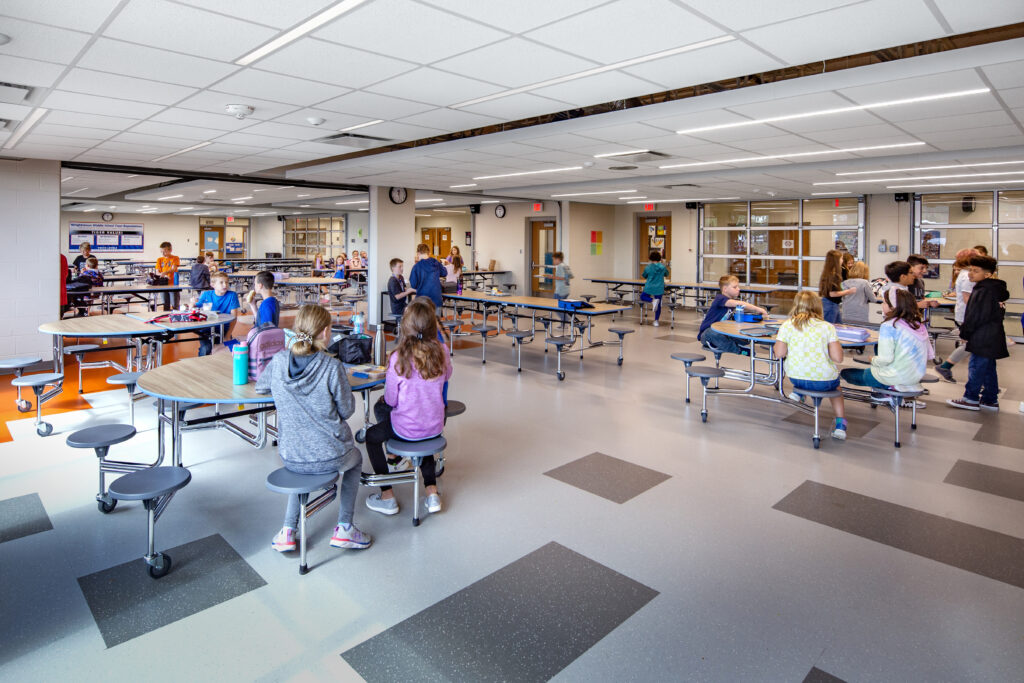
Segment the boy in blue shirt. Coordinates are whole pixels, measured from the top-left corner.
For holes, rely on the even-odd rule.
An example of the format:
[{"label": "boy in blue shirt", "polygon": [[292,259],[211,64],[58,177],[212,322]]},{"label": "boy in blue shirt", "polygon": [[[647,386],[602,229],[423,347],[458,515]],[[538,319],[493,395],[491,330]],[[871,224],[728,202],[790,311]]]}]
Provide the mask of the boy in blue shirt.
[{"label": "boy in blue shirt", "polygon": [[698,332],[698,340],[717,351],[745,355],[749,353],[745,343],[741,344],[738,340],[711,329],[711,325],[724,319],[730,309],[734,309],[738,306],[743,306],[744,310],[767,316],[768,311],[752,304],[738,299],[740,292],[739,279],[733,275],[721,276],[719,282],[720,292],[713,301],[702,322]]},{"label": "boy in blue shirt", "polygon": [[[226,274],[222,272],[216,272],[211,275],[211,282],[213,289],[202,292],[196,303],[196,307],[203,308],[205,304],[211,304],[211,312],[220,313],[231,315],[241,313],[241,305],[237,293],[229,289],[229,280]],[[200,330],[198,334],[199,338],[199,356],[209,355],[212,351],[213,345],[210,330]],[[221,335],[222,340],[229,338],[236,321],[232,321],[222,326]]]},{"label": "boy in blue shirt", "polygon": [[650,263],[643,269],[642,276],[646,281],[642,293],[649,301],[654,301],[654,317],[653,326],[659,326],[662,300],[665,288],[664,281],[668,270],[665,264],[661,262],[662,258],[660,251],[652,250],[649,254]]},{"label": "boy in blue shirt", "polygon": [[440,311],[443,303],[441,281],[445,276],[445,272],[440,263],[430,255],[430,248],[426,243],[422,243],[417,246],[416,262],[410,273],[409,280],[409,285],[416,291],[419,296],[424,296],[431,299],[438,311]]},{"label": "boy in blue shirt", "polygon": [[[254,289],[246,297],[246,302],[254,320],[254,327],[270,322],[274,327],[279,327],[279,303],[275,295],[274,288],[275,281],[272,271],[261,271],[254,277]],[[254,300],[256,295],[262,296],[258,309]]]}]

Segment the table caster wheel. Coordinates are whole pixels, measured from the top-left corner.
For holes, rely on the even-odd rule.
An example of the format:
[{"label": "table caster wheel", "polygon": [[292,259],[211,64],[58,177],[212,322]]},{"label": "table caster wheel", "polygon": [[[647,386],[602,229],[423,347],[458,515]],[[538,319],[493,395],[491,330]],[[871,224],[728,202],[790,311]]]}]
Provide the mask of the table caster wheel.
[{"label": "table caster wheel", "polygon": [[813,445],[816,450],[820,447],[820,438],[818,437],[813,437]]},{"label": "table caster wheel", "polygon": [[113,500],[108,501],[101,499],[97,499],[97,504],[98,510],[102,513],[107,514],[113,511],[117,504],[117,500]]},{"label": "table caster wheel", "polygon": [[19,412],[24,413],[28,412],[32,410],[32,402],[25,399],[20,400],[16,401],[17,409]]},{"label": "table caster wheel", "polygon": [[155,557],[153,561],[148,567],[148,571],[150,576],[155,579],[158,579],[166,575],[169,571],[171,567],[171,559],[169,555],[160,553]]},{"label": "table caster wheel", "polygon": [[623,363],[624,358],[619,358],[617,361],[617,363],[620,367]]},{"label": "table caster wheel", "polygon": [[701,419],[704,424],[705,422],[706,424],[708,415],[707,412],[702,411],[701,414]]},{"label": "table caster wheel", "polygon": [[522,370],[521,368],[517,368],[517,372],[520,372],[521,374]]},{"label": "table caster wheel", "polygon": [[50,423],[42,422],[36,428],[37,434],[41,436],[47,436],[51,434],[52,430],[52,426]]},{"label": "table caster wheel", "polygon": [[559,381],[563,381],[565,377],[565,373],[563,372],[558,372],[557,374]]},{"label": "table caster wheel", "polygon": [[366,432],[365,428],[364,428],[357,431],[354,437],[357,443],[365,443],[365,436]]}]

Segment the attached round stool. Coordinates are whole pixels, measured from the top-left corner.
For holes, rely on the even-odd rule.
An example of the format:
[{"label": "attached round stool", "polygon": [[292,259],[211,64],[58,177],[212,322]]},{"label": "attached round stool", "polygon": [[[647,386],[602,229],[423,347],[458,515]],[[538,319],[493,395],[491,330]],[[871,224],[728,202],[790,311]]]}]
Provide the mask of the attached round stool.
[{"label": "attached round stool", "polygon": [[168,573],[171,567],[171,556],[155,551],[155,525],[177,491],[189,483],[191,479],[191,472],[184,467],[165,466],[149,468],[128,474],[114,481],[110,487],[110,495],[116,500],[141,500],[148,514],[148,551],[144,558],[148,567],[148,574],[155,579],[160,578]]},{"label": "attached round stool", "polygon": [[63,373],[41,373],[17,377],[10,383],[17,388],[26,387],[31,387],[36,398],[36,414],[35,425],[38,436],[48,436],[52,431],[52,424],[42,421],[42,405],[50,396],[44,396],[46,387],[51,385],[55,387],[54,394],[59,393],[64,377]]},{"label": "attached round stool", "polygon": [[96,497],[99,510],[104,513],[110,513],[116,506],[116,500],[110,496],[105,486],[105,476],[106,472],[129,473],[151,468],[147,464],[106,460],[110,446],[127,441],[137,433],[132,425],[116,424],[106,424],[83,429],[70,434],[66,439],[66,444],[73,448],[93,448],[99,460],[99,490]]},{"label": "attached round stool", "polygon": [[696,377],[700,379],[703,389],[701,416],[702,422],[706,423],[708,414],[706,406],[707,393],[708,383],[711,378],[720,378],[725,376],[725,371],[717,367],[692,365],[686,368],[687,377]]},{"label": "attached round stool", "polygon": [[[706,356],[702,354],[681,352],[671,354],[671,358],[684,363],[685,368],[688,369],[696,362],[701,362],[706,360]],[[685,403],[690,403],[690,376],[687,372]]]},{"label": "attached round stool", "polygon": [[532,339],[534,335],[534,330],[511,330],[505,333],[508,337],[512,337],[517,348],[517,372],[521,372],[521,348],[527,339]]},{"label": "attached round stool", "polygon": [[[424,458],[442,453],[446,448],[447,443],[443,435],[435,438],[419,441],[406,441],[398,439],[391,439],[386,442],[386,451],[397,456],[409,458],[413,466],[411,471],[379,476],[384,477],[399,477],[405,474],[408,478],[403,481],[411,481],[414,485],[413,525],[418,526],[420,522],[419,516],[420,512],[419,504],[420,500],[419,473],[420,466]],[[400,481],[386,481],[385,484],[396,483],[403,483]]]},{"label": "attached round stool", "polygon": [[[300,575],[308,573],[306,557],[306,520],[331,502],[337,495],[336,481],[340,477],[338,472],[319,474],[298,474],[283,467],[274,471],[267,476],[266,485],[269,490],[278,493],[298,496],[300,511],[299,517]],[[310,502],[309,494],[319,490],[325,491]]]},{"label": "attached round stool", "polygon": [[482,364],[486,364],[486,352],[487,338],[489,333],[497,330],[497,328],[489,325],[483,324],[471,328],[472,331],[480,334],[482,339]]},{"label": "attached round stool", "polygon": [[[914,391],[904,392],[891,389],[871,388],[872,395],[879,394],[889,397],[891,399],[890,408],[894,414],[894,445],[897,449],[901,447],[899,427],[899,409],[907,405],[910,405],[912,417],[911,429],[916,429],[916,418],[917,402],[915,399],[923,394],[923,391]],[[872,407],[876,407],[873,402]]]},{"label": "attached round stool", "polygon": [[819,424],[819,411],[822,400],[827,398],[829,399],[841,396],[841,390],[821,391],[816,391],[794,388],[793,393],[802,396],[806,396],[812,400],[814,408],[814,430],[812,438],[814,448],[818,449],[820,445]]},{"label": "attached round stool", "polygon": [[635,329],[619,328],[609,328],[609,332],[618,335],[619,354],[617,363],[621,366],[624,359],[623,353],[624,347],[624,339],[625,335],[635,332]]},{"label": "attached round stool", "polygon": [[926,373],[920,380],[921,384],[930,383],[937,383],[941,380],[938,376],[928,373]]},{"label": "attached round stool", "polygon": [[442,320],[441,322],[442,326],[448,329],[451,342],[449,345],[450,356],[454,356],[454,338],[456,335],[456,331],[463,326],[463,322],[459,320]]},{"label": "attached round stool", "polygon": [[571,346],[574,341],[574,338],[570,336],[553,336],[545,338],[545,344],[553,345],[556,347],[557,357],[557,374],[559,381],[564,380],[565,374],[561,369],[561,354],[563,351],[565,346]]},{"label": "attached round stool", "polygon": [[124,385],[127,389],[129,398],[130,418],[131,423],[134,425],[134,405],[135,401],[134,396],[135,388],[143,372],[129,372],[112,375],[106,379],[107,383],[114,385]]},{"label": "attached round stool", "polygon": [[463,402],[455,400],[449,400],[445,408],[445,419],[446,419],[460,415],[466,412],[467,407]]},{"label": "attached round stool", "polygon": [[82,373],[84,358],[86,352],[94,351],[100,348],[98,344],[79,344],[64,347],[64,355],[74,355],[77,361],[78,367],[78,393],[83,393],[82,382]]},{"label": "attached round stool", "polygon": [[[5,369],[14,370],[16,379],[22,377],[24,370],[33,365],[42,361],[41,357],[37,356],[25,356],[0,360],[0,369]],[[25,413],[31,410],[32,406],[32,402],[22,398],[21,391],[21,386],[17,386],[17,393],[16,406],[19,412]]]}]

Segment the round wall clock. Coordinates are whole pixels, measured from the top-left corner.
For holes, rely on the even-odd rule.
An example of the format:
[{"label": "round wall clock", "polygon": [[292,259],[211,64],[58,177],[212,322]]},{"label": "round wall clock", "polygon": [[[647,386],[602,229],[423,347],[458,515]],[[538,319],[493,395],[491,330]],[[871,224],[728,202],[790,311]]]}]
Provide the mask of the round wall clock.
[{"label": "round wall clock", "polygon": [[506,207],[501,204],[497,204],[494,209],[495,216],[500,219],[505,217],[506,213]]},{"label": "round wall clock", "polygon": [[391,187],[389,191],[389,199],[395,204],[402,204],[407,200],[408,194],[407,189],[400,187]]},{"label": "round wall clock", "polygon": [[113,214],[109,212],[104,212],[101,216],[102,220],[108,222],[113,220]]}]

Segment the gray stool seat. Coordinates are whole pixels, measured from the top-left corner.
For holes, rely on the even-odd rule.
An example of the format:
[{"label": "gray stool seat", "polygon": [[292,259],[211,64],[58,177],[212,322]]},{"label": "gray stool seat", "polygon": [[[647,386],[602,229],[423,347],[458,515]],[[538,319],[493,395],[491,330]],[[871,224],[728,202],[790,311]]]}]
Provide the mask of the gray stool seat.
[{"label": "gray stool seat", "polygon": [[637,331],[633,329],[621,328],[609,328],[609,332],[619,335],[620,338],[625,335]]},{"label": "gray stool seat", "polygon": [[327,488],[339,478],[339,472],[319,474],[298,474],[283,467],[274,471],[267,477],[266,484],[267,488],[273,492],[285,494],[297,494],[308,493]]},{"label": "gray stool seat", "polygon": [[79,430],[69,435],[66,439],[66,445],[75,448],[100,448],[124,442],[132,438],[136,433],[136,429],[132,425],[118,424],[105,424]]},{"label": "gray stool seat", "polygon": [[893,389],[886,389],[871,387],[871,393],[877,393],[895,397],[906,398],[914,398],[922,395],[924,391],[900,391]]},{"label": "gray stool seat", "polygon": [[686,373],[690,376],[707,379],[710,378],[720,378],[725,376],[725,371],[720,368],[708,366],[702,366],[694,365],[686,368]]},{"label": "gray stool seat", "polygon": [[702,354],[684,352],[672,353],[670,357],[674,360],[680,361],[688,365],[697,362],[706,360],[706,356]]},{"label": "gray stool seat", "polygon": [[462,320],[442,320],[442,326],[450,329],[454,329],[460,327],[464,324]]},{"label": "gray stool seat", "polygon": [[545,343],[554,345],[559,346],[564,346],[573,343],[573,337],[567,336],[553,336],[545,338]]},{"label": "gray stool seat", "polygon": [[939,382],[939,377],[935,375],[929,373],[924,375],[920,380],[921,383],[935,383]]},{"label": "gray stool seat", "polygon": [[448,418],[456,416],[465,413],[467,408],[465,403],[454,400],[449,400],[445,408],[445,417]]},{"label": "gray stool seat", "polygon": [[61,382],[64,378],[63,373],[38,373],[15,378],[12,380],[11,385],[17,387],[21,386],[28,387],[38,387]]},{"label": "gray stool seat", "polygon": [[820,431],[819,427],[820,413],[820,407],[823,400],[838,397],[843,394],[839,389],[823,391],[800,389],[794,387],[793,392],[797,395],[810,398],[812,401],[814,409],[814,417],[812,441],[815,449],[820,448]]},{"label": "gray stool seat", "polygon": [[803,396],[820,399],[837,397],[841,395],[841,391],[839,390],[820,391],[794,388],[793,393]]},{"label": "gray stool seat", "polygon": [[125,475],[112,482],[109,488],[110,496],[118,500],[150,500],[161,497],[185,486],[191,479],[191,473],[187,468],[172,466],[161,466],[142,470]]},{"label": "gray stool seat", "polygon": [[471,328],[473,332],[484,334],[497,330],[496,326],[484,325],[479,325]]},{"label": "gray stool seat", "polygon": [[[911,429],[916,431],[916,412],[920,402],[906,399],[914,399],[924,394],[924,390],[916,391],[900,391],[893,389],[873,388],[870,389],[872,396],[889,396],[897,399],[890,407],[894,414],[894,446],[899,449],[901,445],[899,430],[899,408],[903,408],[910,407],[912,416]],[[872,408],[876,407],[877,403],[873,401]],[[923,409],[924,405],[922,402],[921,406]]]},{"label": "gray stool seat", "polygon": [[41,357],[37,356],[24,356],[0,360],[0,369],[22,369],[42,361]]},{"label": "gray stool seat", "polygon": [[515,339],[520,340],[526,338],[532,337],[534,333],[532,330],[511,330],[506,332],[506,335]]},{"label": "gray stool seat", "polygon": [[99,345],[95,344],[76,344],[78,345],[64,346],[64,354],[74,354],[83,353],[99,349]]},{"label": "gray stool seat", "polygon": [[390,439],[387,443],[387,451],[397,456],[414,458],[423,457],[436,454],[446,448],[446,439],[442,436],[420,441],[405,441],[397,439]]},{"label": "gray stool seat", "polygon": [[124,385],[133,385],[137,384],[138,380],[144,373],[142,372],[128,372],[126,373],[121,373],[110,376],[106,380],[107,384]]}]

